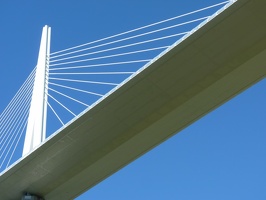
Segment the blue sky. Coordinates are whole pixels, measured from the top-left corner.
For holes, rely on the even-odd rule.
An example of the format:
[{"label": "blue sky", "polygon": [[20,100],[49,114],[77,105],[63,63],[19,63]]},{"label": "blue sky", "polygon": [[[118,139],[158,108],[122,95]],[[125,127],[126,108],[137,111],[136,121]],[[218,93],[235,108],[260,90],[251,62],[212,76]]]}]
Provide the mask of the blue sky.
[{"label": "blue sky", "polygon": [[[266,199],[266,125],[265,121],[266,117],[266,81],[263,80],[225,104],[162,144],[127,166],[104,181],[77,198],[78,200],[89,199],[99,200],[104,199],[139,199],[152,199],[156,200],[167,199],[179,199],[186,200],[203,199],[207,200],[232,199]],[[2,111],[29,74],[36,64],[42,26],[47,25],[52,26],[52,37],[51,52],[81,44],[125,31],[165,19],[200,8],[217,3],[222,2],[217,0],[193,1],[170,0],[162,1],[157,0],[135,1],[124,1],[120,0],[110,1],[105,0],[55,1],[1,1],[0,11],[1,35],[0,39],[1,71],[0,88],[1,94],[0,111]]]}]

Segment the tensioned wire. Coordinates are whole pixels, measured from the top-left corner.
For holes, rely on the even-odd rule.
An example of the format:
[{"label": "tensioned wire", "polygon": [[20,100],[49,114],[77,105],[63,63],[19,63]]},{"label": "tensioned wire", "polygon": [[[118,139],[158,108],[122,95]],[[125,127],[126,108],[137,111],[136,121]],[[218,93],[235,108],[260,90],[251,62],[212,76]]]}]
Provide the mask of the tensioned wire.
[{"label": "tensioned wire", "polygon": [[110,85],[115,86],[119,85],[118,83],[104,82],[97,81],[81,80],[73,79],[57,78],[49,78],[52,80],[56,80],[70,82],[86,83],[93,84],[106,85]]},{"label": "tensioned wire", "polygon": [[3,119],[2,123],[1,124],[1,133],[4,130],[7,125],[10,125],[10,123],[14,122],[14,117],[17,117],[18,115],[18,113],[17,113],[20,108],[23,107],[23,99],[25,99],[25,97],[28,93],[27,94],[28,89],[24,90],[23,91],[21,94],[20,98],[18,98],[16,104],[13,105],[12,109],[10,109],[8,113],[7,113]]},{"label": "tensioned wire", "polygon": [[[31,95],[32,89],[27,89],[29,90],[25,90],[26,97],[24,99],[19,109],[15,111],[17,115],[17,117],[13,118],[13,120],[9,127],[8,126],[4,131],[4,135],[9,137],[4,137],[0,142],[1,145],[0,152],[2,152],[0,156],[0,162],[1,160],[0,168],[0,170],[8,157],[9,155],[9,159],[7,161],[6,167],[8,167],[16,149],[19,142],[25,129],[27,123],[27,119],[31,100]],[[5,155],[4,157],[3,159],[3,155]]]},{"label": "tensioned wire", "polygon": [[62,103],[58,100],[48,93],[48,96],[51,98],[57,103],[70,113],[75,117],[76,117],[76,114],[74,113],[69,109]]},{"label": "tensioned wire", "polygon": [[96,60],[110,58],[121,56],[135,54],[145,52],[157,50],[164,49],[168,48],[170,46],[160,46],[162,47],[151,48],[142,50],[126,52],[127,53],[112,54],[112,55],[96,57],[92,58],[85,59],[72,61],[68,62],[65,62],[56,64],[52,64],[49,66],[55,66],[69,64],[82,62]]},{"label": "tensioned wire", "polygon": [[[193,20],[192,20],[174,25],[163,28],[158,29],[140,34],[139,34],[121,39],[110,42],[105,43],[98,45],[75,51],[66,53],[61,55],[55,56],[50,58],[52,63],[53,62],[54,62],[65,59],[65,58],[60,59],[56,60],[52,60],[53,58],[60,57],[67,55],[76,53],[81,52],[87,50],[94,49],[100,47],[105,46],[132,39],[140,37],[163,31],[181,26],[183,26],[189,24],[207,19],[210,16],[206,16]],[[177,36],[186,34],[188,32],[183,32],[175,34],[166,36],[167,37],[155,38],[151,40],[147,40],[139,43],[133,43],[128,45],[116,47],[117,48],[110,49],[111,50],[118,49],[141,44],[145,43],[152,42],[160,40]],[[102,51],[109,51],[109,49],[106,49]],[[97,52],[92,52],[95,53],[99,53]],[[72,58],[71,56],[70,58]]]},{"label": "tensioned wire", "polygon": [[[149,27],[151,27],[150,25],[136,29],[112,36],[98,40],[74,47],[70,48],[60,51],[60,55],[58,51],[50,55],[59,54],[51,57],[49,71],[58,70],[75,69],[96,67],[103,66],[111,66],[115,63],[104,63],[87,65],[75,66],[69,66],[65,67],[53,68],[55,66],[70,64],[89,61],[94,60],[98,60],[107,58],[111,58],[121,56],[144,52],[152,50],[158,50],[158,48],[167,48],[170,46],[167,46],[142,50],[116,54],[85,59],[66,62],[58,63],[57,62],[95,54],[111,51],[138,45],[170,38],[175,36],[184,35],[190,32],[190,31],[175,34],[143,41],[119,46],[82,54],[73,56],[65,57],[64,56],[89,50],[124,41],[158,32],[170,29],[176,27],[204,20],[210,16],[207,16],[174,25],[140,34],[109,42],[77,50],[71,52],[63,53],[64,52],[78,48],[87,45],[95,43],[116,37],[139,30]],[[67,72],[60,73],[56,73],[50,72],[50,76],[57,75],[74,75],[111,74],[132,74],[135,72],[73,72],[65,73]],[[59,84],[53,83],[49,80],[56,80],[72,82],[87,83],[91,83],[90,81],[84,80],[71,79],[57,78],[59,77],[53,78],[50,77],[48,81],[57,86],[67,88],[69,89],[87,93],[91,93],[90,92],[75,88]],[[192,14],[227,3],[228,1],[221,3],[210,6],[188,13],[166,20],[152,24],[152,26],[159,24]],[[78,102],[78,100],[65,94],[59,92],[54,90],[56,93]],[[130,63],[131,61],[125,61],[123,62],[117,62],[116,64]],[[101,84],[106,82],[93,82],[96,84]],[[63,58],[52,60],[59,57],[63,57]],[[150,59],[145,60],[149,63]],[[133,61],[134,62],[140,62],[138,61]],[[61,119],[58,117],[62,123]],[[53,111],[55,113],[54,108]]]},{"label": "tensioned wire", "polygon": [[[19,121],[16,125],[16,126],[15,130],[12,131],[12,135],[5,146],[5,148],[0,156],[0,161],[2,157],[5,153],[5,156],[2,161],[0,167],[1,168],[5,162],[9,155],[9,158],[6,165],[7,168],[13,156],[18,144],[25,129],[27,123],[27,119],[30,105],[31,99],[30,97],[26,103],[25,109],[22,110],[23,115],[20,116],[21,119]],[[11,151],[13,149],[12,153]],[[9,147],[8,149],[6,148]],[[11,152],[11,155],[10,154]]]},{"label": "tensioned wire", "polygon": [[[4,133],[8,130],[10,126],[14,126],[13,125],[16,121],[16,120],[19,116],[21,108],[25,107],[24,106],[23,104],[25,99],[28,98],[29,98],[31,90],[29,88],[24,90],[23,89],[22,95],[17,100],[16,104],[11,107],[13,108],[9,110],[9,111],[2,122],[1,123],[1,130],[0,141],[2,138]],[[1,140],[0,143],[2,142]]]},{"label": "tensioned wire", "polygon": [[58,72],[54,73],[50,73],[53,75],[59,75],[57,74],[64,75],[109,75],[124,74],[132,74],[136,72],[129,72],[125,71],[123,72],[72,72],[74,73],[69,72],[63,73],[65,72],[60,73],[62,72],[56,73]]},{"label": "tensioned wire", "polygon": [[[0,144],[0,170],[6,161],[6,168],[9,165],[16,149],[23,134],[24,128],[26,125],[28,113],[29,106],[31,101],[31,96],[34,79],[35,69],[34,69],[20,88],[16,94],[12,99],[1,115],[1,119],[0,123],[1,127]],[[7,159],[9,155],[9,159]]]},{"label": "tensioned wire", "polygon": [[[76,91],[89,94],[98,96],[103,97],[104,95],[88,91],[80,89],[67,86],[66,86],[59,84],[49,82],[50,85],[54,85],[60,87],[65,88]],[[50,93],[47,93],[48,96],[54,101],[70,113],[75,117],[77,115],[68,108],[61,102]],[[71,97],[58,91],[53,89],[49,87],[49,90],[52,91],[53,91],[74,101],[86,106],[87,107],[91,106],[86,104],[85,103]],[[47,103],[49,107],[55,115],[62,125],[64,125],[64,124],[62,120],[59,116],[58,114],[49,102],[50,101],[49,99]]]},{"label": "tensioned wire", "polygon": [[[189,31],[185,31],[187,32],[183,32],[170,35],[162,37],[152,39],[143,41],[120,46],[106,49],[98,51],[82,54],[74,56],[66,57],[55,60],[53,60],[51,59],[56,57],[51,57],[50,63],[54,63],[60,61],[67,60],[75,58],[82,57],[86,56],[115,50],[125,48],[139,45],[147,43],[155,42],[156,41],[163,40],[179,36],[189,33]],[[151,31],[133,36],[121,39],[106,43],[90,47],[85,49],[79,50],[72,52],[66,53],[59,56],[62,56],[79,52],[96,48],[108,45],[113,44],[124,41],[143,36],[158,32],[176,27],[184,25],[195,22],[204,20],[208,18],[209,16],[205,17],[204,17],[193,20],[175,25],[164,28],[159,29],[157,30]],[[50,64],[51,67],[56,65],[54,65],[54,64]]]},{"label": "tensioned wire", "polygon": [[[11,160],[13,157],[19,143],[19,141],[20,141],[23,134],[25,130],[27,123],[26,124],[27,121],[25,121],[23,129],[20,131],[19,138],[18,138],[14,148],[13,149],[13,150],[6,165],[6,169],[10,164]],[[27,120],[27,118],[25,119]]]},{"label": "tensioned wire", "polygon": [[154,23],[144,26],[134,29],[124,32],[107,37],[101,39],[86,43],[69,48],[64,49],[56,52],[51,53],[50,55],[53,55],[68,51],[74,49],[78,48],[92,44],[103,41],[114,38],[120,36],[130,33],[147,28],[154,26],[180,18],[194,14],[202,11],[207,10],[211,8],[217,7],[227,3],[231,2],[230,0],[229,1],[225,1],[220,3],[205,7],[197,10],[180,15],[164,20]]},{"label": "tensioned wire", "polygon": [[66,97],[71,100],[81,104],[87,107],[89,106],[89,105],[74,98],[69,96],[69,95],[64,94],[54,89],[50,88],[49,89],[49,90],[61,95],[62,96]]},{"label": "tensioned wire", "polygon": [[[133,38],[152,33],[157,32],[163,30],[169,29],[173,27],[179,26],[193,22],[200,20],[202,20],[207,18],[209,17],[203,17],[205,18],[200,18],[196,20],[192,20],[188,22],[178,24],[178,25],[171,26],[157,30],[148,32],[149,33],[140,34],[136,36],[132,36],[127,38],[118,40],[104,44],[99,45],[81,50],[76,51],[68,53],[63,54],[55,57],[57,57],[70,54],[70,53],[74,53],[94,48],[105,45],[110,44],[128,39]],[[94,52],[80,55],[68,57],[69,58],[64,58],[52,61],[50,61],[50,63],[58,61],[60,61],[68,59],[75,58],[83,56],[95,54],[117,49],[145,43],[158,40],[168,38],[172,36],[167,36],[165,37],[157,38],[152,40],[148,40],[141,42],[136,43],[122,46],[118,47],[111,48],[104,50]],[[95,58],[85,59],[77,61],[68,62],[57,64],[52,64],[50,65],[51,67],[57,65],[74,63],[78,62],[82,62],[91,60],[107,58],[116,56],[125,55],[132,53],[136,53],[134,52],[126,52],[128,53],[120,54],[115,54],[107,56],[103,56]],[[74,75],[75,74],[114,74],[112,73],[104,72],[106,73],[50,73],[50,75],[59,74],[70,74]],[[78,66],[73,66],[75,67],[71,67],[55,68],[58,69],[71,69],[78,68]],[[86,82],[83,80],[73,80],[73,82]],[[91,67],[93,66],[89,65],[87,66],[82,66],[79,68]],[[185,32],[183,33],[175,34],[174,36],[187,33],[189,32]],[[95,66],[100,66],[98,65],[92,65]],[[123,72],[121,73],[120,71],[121,75]],[[54,69],[49,69],[52,70]]]},{"label": "tensioned wire", "polygon": [[0,141],[3,135],[3,131],[8,124],[10,124],[9,122],[13,119],[14,115],[16,116],[20,113],[17,113],[17,111],[22,105],[23,107],[23,99],[25,99],[27,95],[31,88],[34,81],[35,69],[34,69],[23,84],[20,88],[16,94],[12,99],[1,115],[0,122]]},{"label": "tensioned wire", "polygon": [[[50,83],[48,84],[54,85],[76,91],[85,93],[102,97],[103,95],[87,91],[76,88],[66,86],[54,83]],[[57,99],[54,97],[49,93],[48,92],[48,96],[54,101],[70,113],[75,117],[76,117],[76,114],[74,113],[69,109],[62,103]],[[53,91],[74,101],[86,106],[87,107],[91,106],[84,103],[85,102],[80,102],[80,101],[71,97],[51,88],[48,89],[51,91]],[[58,114],[48,101],[47,103],[49,107],[63,126],[64,126],[64,124],[62,120],[59,116]]]},{"label": "tensioned wire", "polygon": [[72,90],[81,92],[89,94],[98,96],[102,97],[105,96],[101,94],[88,91],[76,88],[63,85],[55,83],[50,82],[49,84],[64,88],[66,88]]},{"label": "tensioned wire", "polygon": [[[91,49],[102,46],[115,43],[117,42],[126,40],[153,33],[179,26],[190,23],[208,18],[209,16],[208,17],[198,18],[200,19],[193,20],[175,25],[153,31],[151,31],[147,33],[140,34],[126,38],[118,40],[104,44],[98,45],[88,48],[82,50],[78,50],[76,51],[63,54],[62,54],[53,58],[58,57],[71,54],[71,53],[75,53],[86,50]],[[142,42],[135,43],[121,46],[93,52],[85,54],[74,56],[69,57],[67,58],[63,58],[52,61],[50,61],[50,63],[64,60],[76,58],[78,57],[90,55],[104,52],[123,48],[140,44],[142,44],[167,38],[171,37],[188,33],[189,32],[183,32],[185,33],[181,33],[163,37],[157,38],[151,40],[147,40]],[[104,73],[50,73],[50,75],[56,75],[54,74],[60,75],[58,74],[63,75],[69,74],[67,75],[88,74],[115,74],[113,73],[106,72]],[[82,62],[90,60],[100,59],[117,56],[120,56],[120,54],[117,55],[104,56],[100,57],[94,58],[76,61],[75,60],[74,63],[78,62]],[[55,78],[52,80],[65,80],[75,82],[81,82],[85,83],[86,81],[88,84],[88,81],[80,80],[75,80],[65,79]],[[74,67],[70,67],[56,68],[57,69],[76,69],[79,67],[75,66]],[[82,66],[79,68],[91,67],[93,66]],[[68,62],[66,63],[60,63],[62,64],[66,64],[73,63],[74,62]],[[67,96],[66,94],[62,95],[62,93],[60,94],[63,96]],[[123,71],[119,73],[123,74]],[[128,53],[124,54],[127,55],[127,54]],[[53,66],[53,65],[54,64],[50,65]],[[98,66],[100,65],[95,65]]]},{"label": "tensioned wire", "polygon": [[[32,83],[32,87],[27,87],[29,88],[25,89],[23,94],[20,99],[18,106],[17,104],[16,106],[10,114],[12,116],[9,116],[8,120],[4,121],[4,125],[1,130],[2,136],[1,134],[0,146],[4,142],[5,145],[7,138],[11,136],[13,134],[14,130],[15,127],[16,129],[17,124],[21,118],[21,114],[22,115],[25,113],[23,112],[27,112],[27,107],[28,103],[26,102],[30,102],[33,84]],[[0,149],[1,152],[3,145]],[[6,141],[5,139],[6,137]]]},{"label": "tensioned wire", "polygon": [[[9,113],[4,121],[3,120],[1,124],[1,128],[0,133],[1,131],[0,140],[0,144],[2,143],[4,139],[7,135],[7,131],[9,131],[11,126],[12,128],[16,122],[16,119],[18,119],[20,114],[20,112],[24,105],[20,104],[17,104],[17,105],[13,107],[12,112]],[[21,97],[24,98],[27,94],[25,91],[24,96]],[[21,100],[21,104],[22,103],[25,101]]]},{"label": "tensioned wire", "polygon": [[14,103],[21,93],[25,87],[27,87],[28,82],[32,81],[34,78],[36,68],[35,67],[28,77],[24,82],[20,88],[11,100],[8,105],[1,114],[0,117],[0,122],[1,120],[3,117],[3,116],[7,111],[11,106],[12,108],[12,104],[14,104]]},{"label": "tensioned wire", "polygon": [[[142,44],[150,43],[156,41],[162,40],[174,37],[184,35],[190,32],[182,32],[180,33],[174,34],[162,37],[152,39],[143,41],[120,46],[106,49],[102,50],[79,55],[67,57],[55,60],[52,60],[50,61],[51,63],[64,60],[76,58],[100,53],[111,51],[124,48],[135,46]],[[134,37],[132,37],[124,39],[123,39],[108,43],[100,45],[95,46],[93,47],[87,48],[84,50],[88,50],[90,49],[99,47],[111,44],[133,38]],[[78,52],[77,50],[76,52],[72,52],[74,53]],[[205,17],[204,19],[206,19]],[[137,36],[133,36],[135,37]]]},{"label": "tensioned wire", "polygon": [[[67,95],[62,93],[57,90],[53,89],[50,87],[47,89],[50,91],[52,91],[71,100],[83,105],[84,106],[88,107],[91,106],[87,104]],[[73,82],[73,81],[76,82],[88,83],[99,84],[106,84],[115,86],[119,84],[117,84],[102,82],[84,81],[80,80],[62,79],[53,78],[55,79],[53,80],[61,80]],[[71,90],[75,90],[76,91],[88,93],[88,91],[81,90],[76,88],[69,87],[58,84],[54,84],[57,86],[67,88]],[[54,108],[53,109],[49,103],[48,107],[49,106],[58,119],[61,123],[63,126],[64,124],[59,116],[56,112]],[[49,93],[49,97],[50,95],[54,101],[56,99],[57,104],[59,101],[50,94],[52,93]],[[104,96],[102,95],[89,92],[89,94],[97,95]],[[49,83],[52,85],[54,83]],[[63,107],[66,109],[64,105]],[[62,104],[61,102],[60,105]]]},{"label": "tensioned wire", "polygon": [[143,60],[138,60],[124,61],[118,62],[106,63],[94,64],[78,66],[66,67],[54,68],[50,68],[49,71],[62,70],[76,69],[87,68],[99,67],[110,66],[120,65],[129,64],[139,63],[148,62],[152,60],[153,59],[147,59]]},{"label": "tensioned wire", "polygon": [[[0,126],[2,123],[4,119],[5,121],[6,116],[11,112],[12,112],[12,110],[15,104],[16,105],[17,105],[19,100],[24,93],[25,88],[27,88],[29,87],[29,83],[30,85],[34,79],[36,68],[34,68],[34,69],[30,74],[26,80],[24,82],[20,88],[11,100],[7,106],[1,114],[0,117]],[[1,129],[1,125],[0,127]]]},{"label": "tensioned wire", "polygon": [[56,117],[60,122],[62,125],[63,127],[65,125],[57,113],[54,109],[47,100],[46,102],[48,106],[52,111]]},{"label": "tensioned wire", "polygon": [[4,137],[1,139],[0,144],[1,145],[0,150],[0,152],[6,143],[10,144],[8,142],[12,137],[17,130],[17,129],[20,124],[22,118],[20,117],[22,116],[27,112],[28,106],[27,108],[28,103],[26,102],[30,102],[30,98],[29,98],[25,101],[24,102],[24,106],[18,110],[17,109],[17,114],[16,116],[10,124],[3,132],[4,133]]}]

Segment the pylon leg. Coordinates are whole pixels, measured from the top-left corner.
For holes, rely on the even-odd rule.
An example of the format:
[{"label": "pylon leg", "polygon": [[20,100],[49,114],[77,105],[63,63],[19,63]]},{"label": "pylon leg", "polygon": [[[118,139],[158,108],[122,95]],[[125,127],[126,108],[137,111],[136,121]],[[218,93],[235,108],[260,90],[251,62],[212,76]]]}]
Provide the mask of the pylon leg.
[{"label": "pylon leg", "polygon": [[46,132],[46,120],[47,104],[48,82],[49,61],[50,47],[50,42],[51,28],[47,26],[43,27],[39,53],[36,69],[35,79],[31,103],[29,114],[27,127],[24,145],[23,152],[23,156],[24,156],[31,152],[35,148],[40,145],[45,138]]},{"label": "pylon leg", "polygon": [[22,200],[45,200],[39,196],[30,194],[28,193],[27,193],[23,195]]}]

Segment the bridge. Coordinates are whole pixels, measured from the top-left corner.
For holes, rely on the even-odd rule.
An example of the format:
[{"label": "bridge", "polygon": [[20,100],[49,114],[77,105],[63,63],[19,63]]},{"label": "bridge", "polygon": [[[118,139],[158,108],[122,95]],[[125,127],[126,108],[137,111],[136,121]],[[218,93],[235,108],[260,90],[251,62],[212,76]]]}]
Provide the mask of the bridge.
[{"label": "bridge", "polygon": [[[30,145],[35,142],[30,142],[26,147],[32,146],[30,150],[25,149],[24,156],[4,171],[0,177],[0,192],[3,199],[19,199],[26,192],[41,196],[46,199],[71,199],[88,189],[152,148],[181,130],[248,87],[265,77],[266,69],[264,65],[265,53],[265,27],[264,4],[262,0],[240,0],[234,3],[230,2],[215,14],[205,20],[192,30],[131,76],[127,80],[80,114],[67,124],[63,123],[63,127],[46,139],[41,134],[36,145]],[[50,27],[44,27],[46,41],[49,36]],[[29,138],[34,137],[27,131]],[[50,54],[45,46],[46,54]],[[50,66],[54,65],[51,58]],[[38,58],[47,61],[45,57]]]}]

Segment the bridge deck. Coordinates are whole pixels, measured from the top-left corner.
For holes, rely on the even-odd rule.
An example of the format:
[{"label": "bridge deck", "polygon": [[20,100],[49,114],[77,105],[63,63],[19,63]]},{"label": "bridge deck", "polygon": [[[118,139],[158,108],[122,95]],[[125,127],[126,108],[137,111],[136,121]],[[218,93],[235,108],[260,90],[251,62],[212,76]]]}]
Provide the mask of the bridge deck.
[{"label": "bridge deck", "polygon": [[49,140],[6,172],[0,176],[0,189],[1,199],[15,200],[20,199],[22,193],[26,191],[41,195],[47,200],[72,199],[81,193],[90,188],[144,153],[184,128],[251,85],[265,77],[266,71],[265,61],[266,57],[266,17],[265,12],[266,4],[265,0],[238,0],[235,4],[174,48],[116,91]]}]

